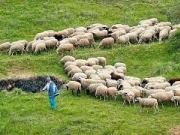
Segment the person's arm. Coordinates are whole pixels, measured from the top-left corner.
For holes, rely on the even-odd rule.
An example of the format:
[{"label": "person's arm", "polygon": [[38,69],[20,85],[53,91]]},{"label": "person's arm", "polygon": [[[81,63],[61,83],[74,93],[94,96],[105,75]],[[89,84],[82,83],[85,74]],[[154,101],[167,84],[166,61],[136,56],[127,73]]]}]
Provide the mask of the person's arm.
[{"label": "person's arm", "polygon": [[43,91],[47,90],[48,84],[46,84],[42,90]]}]

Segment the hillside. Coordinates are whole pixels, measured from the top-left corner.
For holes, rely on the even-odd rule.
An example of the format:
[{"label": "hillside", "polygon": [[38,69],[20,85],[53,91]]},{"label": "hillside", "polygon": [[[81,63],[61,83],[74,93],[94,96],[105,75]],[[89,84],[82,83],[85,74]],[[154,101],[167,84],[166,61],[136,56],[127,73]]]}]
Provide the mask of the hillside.
[{"label": "hillside", "polygon": [[[179,120],[179,108],[174,107],[172,103],[167,103],[164,108],[160,106],[160,114],[154,115],[150,108],[148,113],[144,112],[140,113],[138,103],[134,106],[122,105],[122,101],[118,97],[117,101],[110,101],[104,102],[93,97],[90,97],[83,93],[80,98],[72,96],[70,91],[65,91],[63,88],[61,94],[57,99],[58,109],[55,113],[48,109],[47,96],[45,93],[30,94],[32,93],[25,94],[16,88],[12,93],[0,92],[0,134],[64,134],[68,135],[93,134],[103,135],[136,134],[168,134],[169,129],[180,125]],[[2,0],[0,3],[0,44],[4,42],[11,42],[23,39],[28,41],[32,41],[37,33],[47,30],[53,30],[58,31],[70,27],[87,26],[94,23],[101,23],[110,26],[117,23],[126,24],[130,26],[136,26],[140,20],[156,17],[159,22],[168,21],[173,24],[180,24],[179,0],[98,0],[69,0],[65,1],[61,0],[42,1],[26,0],[14,0],[8,1]],[[96,41],[96,48],[77,48],[74,52],[69,54],[77,58],[81,58],[86,59],[90,57],[104,56],[107,60],[107,64],[113,65],[117,62],[124,62],[127,66],[127,75],[143,78],[154,76],[165,76],[167,79],[179,76],[180,72],[179,56],[180,36],[180,30],[173,38],[160,42],[153,42],[149,44],[144,43],[140,45],[134,44],[130,46],[124,45],[121,47],[117,45],[111,49],[98,49],[99,41]],[[37,75],[52,75],[65,80],[69,80],[63,69],[63,65],[58,61],[64,56],[56,54],[55,50],[49,50],[36,55],[29,53],[19,55],[10,56],[5,52],[0,52],[0,79],[20,77],[27,77]]]}]

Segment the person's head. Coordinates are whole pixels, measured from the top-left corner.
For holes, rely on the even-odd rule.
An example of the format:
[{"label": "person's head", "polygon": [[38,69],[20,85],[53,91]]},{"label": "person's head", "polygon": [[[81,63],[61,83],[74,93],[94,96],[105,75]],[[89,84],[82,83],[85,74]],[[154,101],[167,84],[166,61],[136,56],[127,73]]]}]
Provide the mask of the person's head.
[{"label": "person's head", "polygon": [[47,82],[50,82],[51,80],[52,79],[48,76],[46,79]]}]

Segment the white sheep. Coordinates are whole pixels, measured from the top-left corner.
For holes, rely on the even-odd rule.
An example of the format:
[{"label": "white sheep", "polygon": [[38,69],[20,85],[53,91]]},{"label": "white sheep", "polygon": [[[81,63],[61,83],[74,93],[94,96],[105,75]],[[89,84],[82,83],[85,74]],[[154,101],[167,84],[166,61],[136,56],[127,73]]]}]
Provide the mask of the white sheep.
[{"label": "white sheep", "polygon": [[95,49],[94,43],[94,39],[83,38],[81,39],[75,43],[75,46],[78,46],[84,48],[85,47],[89,47],[89,49],[92,45]]},{"label": "white sheep", "polygon": [[153,94],[152,94],[148,97],[157,99],[157,101],[162,103],[162,107],[163,106],[163,102],[166,101],[170,101],[171,99],[174,95],[175,94],[171,91],[167,92],[160,92]]},{"label": "white sheep", "polygon": [[38,54],[36,53],[43,51],[41,50],[46,50],[46,44],[44,43],[38,43],[35,47],[34,54]]},{"label": "white sheep", "polygon": [[72,56],[67,55],[65,56],[62,58],[61,58],[60,62],[63,63],[67,63],[65,62],[71,61],[71,62],[75,61],[75,58]]},{"label": "white sheep", "polygon": [[20,43],[14,43],[14,44],[10,46],[9,53],[9,55],[13,55],[15,53],[19,51],[20,51],[22,55],[24,51],[25,53],[25,48],[24,44]]},{"label": "white sheep", "polygon": [[154,115],[157,111],[159,113],[158,103],[157,99],[153,98],[143,98],[139,97],[135,99],[138,100],[140,104],[141,108],[141,109],[145,107],[149,107],[154,108]]},{"label": "white sheep", "polygon": [[107,96],[107,87],[102,85],[101,85],[97,87],[96,90],[95,94],[96,98],[99,97],[100,97],[100,100],[103,96],[104,100],[104,102]]},{"label": "white sheep", "polygon": [[92,69],[88,69],[90,70],[86,70],[85,73],[89,79],[90,75],[95,74],[96,74],[96,70]]},{"label": "white sheep", "polygon": [[98,31],[100,30],[96,31],[93,31],[93,34],[92,32],[94,39],[102,39],[108,36],[108,31],[106,30]]},{"label": "white sheep", "polygon": [[118,91],[116,87],[108,87],[107,90],[107,96],[109,99],[113,99],[116,100],[118,93]]},{"label": "white sheep", "polygon": [[123,105],[126,103],[127,100],[130,106],[132,101],[134,105],[135,101],[135,96],[134,92],[127,90],[120,90],[122,91],[118,91],[118,95],[121,95],[123,100],[124,100]]},{"label": "white sheep", "polygon": [[106,86],[109,87],[117,87],[118,82],[116,80],[108,79],[107,77],[106,82]]},{"label": "white sheep", "polygon": [[87,87],[86,92],[88,95],[90,94],[95,96],[95,93],[98,86],[103,86],[103,84],[101,83],[95,83],[91,84]]},{"label": "white sheep", "polygon": [[102,39],[99,45],[99,48],[110,48],[108,47],[112,48],[114,44],[114,39],[112,37],[109,37]]},{"label": "white sheep", "polygon": [[104,57],[97,57],[97,58],[99,61],[99,65],[103,66],[103,68],[106,64],[106,58]]},{"label": "white sheep", "polygon": [[168,38],[169,36],[169,30],[168,29],[164,29],[160,31],[159,34],[159,42],[163,40],[164,39]]},{"label": "white sheep", "polygon": [[77,95],[78,96],[80,96],[81,86],[82,85],[78,82],[74,81],[69,81],[66,85],[67,91],[68,89],[72,90],[72,95],[74,95],[74,91]]},{"label": "white sheep", "polygon": [[85,78],[87,78],[87,75],[83,73],[76,73],[72,76],[71,80],[74,81],[78,81],[80,77]]},{"label": "white sheep", "polygon": [[11,45],[10,42],[6,42],[1,44],[0,45],[0,51],[4,51],[9,49]]},{"label": "white sheep", "polygon": [[171,99],[172,103],[173,101],[176,107],[176,104],[178,106],[180,102],[180,96],[173,96]]},{"label": "white sheep", "polygon": [[74,61],[78,67],[85,66],[87,62],[85,61],[87,60],[81,59],[77,59]]},{"label": "white sheep", "polygon": [[67,44],[61,44],[56,50],[56,51],[59,55],[60,52],[68,52],[66,51],[71,52],[75,49],[74,48],[73,44],[69,43],[65,43]]},{"label": "white sheep", "polygon": [[74,68],[67,73],[68,75],[68,76],[72,77],[75,73],[82,73],[82,70],[78,67],[79,68]]},{"label": "white sheep", "polygon": [[116,39],[116,43],[119,44],[124,44],[128,43],[130,46],[129,37],[128,35],[120,35],[122,36],[117,36]]},{"label": "white sheep", "polygon": [[[80,68],[83,72],[84,74],[86,70],[89,70],[94,69],[92,67],[85,65],[81,66]],[[76,63],[76,65],[77,65],[77,64]]]}]

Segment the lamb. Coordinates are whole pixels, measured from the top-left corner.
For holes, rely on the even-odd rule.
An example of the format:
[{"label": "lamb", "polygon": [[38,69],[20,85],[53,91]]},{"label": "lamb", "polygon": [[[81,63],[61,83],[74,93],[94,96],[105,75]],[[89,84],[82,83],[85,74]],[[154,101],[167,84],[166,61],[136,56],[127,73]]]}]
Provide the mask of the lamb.
[{"label": "lamb", "polygon": [[157,111],[159,113],[158,103],[157,99],[153,98],[142,98],[139,97],[135,99],[138,100],[140,104],[141,108],[147,107],[151,107],[154,108],[154,113],[155,115]]},{"label": "lamb", "polygon": [[69,81],[66,85],[67,91],[68,89],[72,90],[72,95],[74,95],[74,91],[78,97],[79,95],[80,97],[81,85],[79,82],[74,81]]},{"label": "lamb", "polygon": [[11,45],[10,42],[4,42],[6,43],[2,43],[0,46],[0,51],[4,51],[9,49]]},{"label": "lamb", "polygon": [[65,56],[62,58],[61,58],[60,62],[63,63],[65,63],[69,61],[73,61],[71,62],[75,61],[75,58],[72,56],[67,55]]},{"label": "lamb", "polygon": [[116,100],[118,93],[118,91],[116,87],[108,87],[107,90],[107,96],[109,99],[113,99]]},{"label": "lamb", "polygon": [[180,102],[180,96],[173,96],[171,99],[172,103],[173,101],[176,107],[176,104],[178,106]]},{"label": "lamb", "polygon": [[56,51],[59,55],[60,52],[67,52],[65,51],[71,52],[75,49],[74,48],[73,44],[69,43],[65,43],[67,44],[61,44],[56,50]]},{"label": "lamb", "polygon": [[112,37],[108,37],[103,39],[102,40],[99,45],[99,48],[112,48],[114,44],[114,39]]},{"label": "lamb", "polygon": [[99,65],[103,66],[103,68],[106,64],[106,58],[104,57],[97,57],[97,58],[99,61]]},{"label": "lamb", "polygon": [[24,47],[25,49],[24,44],[20,43],[16,43],[16,44],[11,45],[9,51],[9,55],[12,55],[16,52],[21,51],[21,53],[22,55],[24,51],[25,53],[25,51]]},{"label": "lamb", "polygon": [[104,98],[104,102],[107,96],[107,87],[102,85],[103,86],[98,86],[95,93],[96,98],[99,97],[100,97],[100,100],[102,96]]},{"label": "lamb", "polygon": [[44,50],[46,50],[46,46],[45,43],[38,43],[35,47],[34,54],[36,54],[41,51]]},{"label": "lamb", "polygon": [[163,106],[163,102],[166,101],[170,101],[171,99],[174,95],[175,94],[171,91],[167,92],[160,92],[153,94],[150,95],[149,98],[153,98],[157,99],[157,101],[162,103],[162,107]]}]

